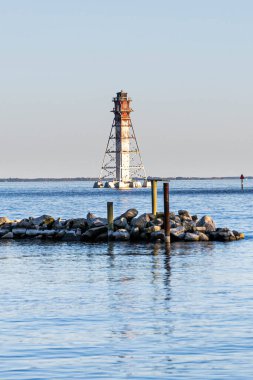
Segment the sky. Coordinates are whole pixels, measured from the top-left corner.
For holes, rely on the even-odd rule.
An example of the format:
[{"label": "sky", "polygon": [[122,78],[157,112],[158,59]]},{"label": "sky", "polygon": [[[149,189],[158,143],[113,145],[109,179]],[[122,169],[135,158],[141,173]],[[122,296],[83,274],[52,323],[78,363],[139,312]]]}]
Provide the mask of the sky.
[{"label": "sky", "polygon": [[112,97],[123,88],[133,100],[132,120],[147,174],[153,176],[226,176],[253,175],[253,127],[253,25],[252,21],[253,5],[252,0],[129,0],[125,2],[116,0],[0,0],[0,130],[1,152],[0,178],[13,177],[86,177],[99,175],[102,161],[113,118],[112,109]]}]

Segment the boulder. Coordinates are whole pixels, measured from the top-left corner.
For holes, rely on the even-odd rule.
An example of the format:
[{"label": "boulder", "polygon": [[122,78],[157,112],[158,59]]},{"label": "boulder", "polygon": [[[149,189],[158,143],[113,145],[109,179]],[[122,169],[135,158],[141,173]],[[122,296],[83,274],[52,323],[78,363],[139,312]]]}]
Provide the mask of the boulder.
[{"label": "boulder", "polygon": [[0,229],[0,237],[3,236],[9,232],[11,232],[11,228],[9,227],[5,227],[7,226],[2,225]]},{"label": "boulder", "polygon": [[120,229],[118,230],[114,232],[113,231],[113,236],[115,240],[125,241],[130,239],[130,233],[125,229]]},{"label": "boulder", "polygon": [[51,237],[55,235],[56,234],[56,230],[50,229],[52,230],[43,229],[45,230],[39,230],[39,234],[41,234],[43,236],[47,237]]},{"label": "boulder", "polygon": [[206,234],[209,238],[209,240],[214,241],[218,240],[218,232],[214,231],[207,231]]},{"label": "boulder", "polygon": [[149,214],[145,213],[136,218],[132,219],[131,224],[131,226],[136,227],[137,227],[141,230],[142,230],[146,227],[148,222],[150,222],[150,218]]},{"label": "boulder", "polygon": [[212,218],[210,216],[206,215],[202,217],[196,224],[197,227],[206,227],[206,231],[211,232],[212,232],[216,231],[216,227],[214,222]]},{"label": "boulder", "polygon": [[209,237],[207,235],[202,232],[197,232],[198,236],[199,236],[199,240],[202,241],[209,241]]},{"label": "boulder", "polygon": [[62,220],[60,219],[62,218],[57,218],[52,225],[52,228],[58,230],[66,229],[65,228],[66,221]]},{"label": "boulder", "polygon": [[70,229],[75,229],[79,228],[84,231],[85,230],[86,230],[88,223],[87,225],[87,220],[84,218],[77,218],[73,219],[70,219],[65,222],[65,228]]},{"label": "boulder", "polygon": [[158,239],[163,241],[165,237],[164,230],[159,230],[161,231],[156,231],[151,233],[150,238],[152,241],[157,240],[158,240]]},{"label": "boulder", "polygon": [[172,220],[170,220],[170,228],[176,228],[182,225],[179,225],[181,224],[176,223]]},{"label": "boulder", "polygon": [[138,211],[137,210],[133,208],[134,209],[130,209],[128,210],[119,217],[122,217],[127,219],[127,221],[130,221],[138,215]]},{"label": "boulder", "polygon": [[108,241],[108,235],[107,233],[103,233],[99,235],[95,238],[95,242],[104,242]]},{"label": "boulder", "polygon": [[13,228],[12,231],[15,237],[16,236],[22,236],[26,234],[26,228]]},{"label": "boulder", "polygon": [[237,240],[244,239],[245,235],[244,237],[244,234],[239,232],[235,230],[232,231],[236,239]]},{"label": "boulder", "polygon": [[184,227],[180,226],[179,227],[171,229],[170,232],[170,236],[171,242],[181,241],[184,240],[185,234],[185,232]]},{"label": "boulder", "polygon": [[139,238],[140,232],[139,228],[137,227],[132,227],[130,231],[130,238],[133,240],[135,240]]},{"label": "boulder", "polygon": [[181,217],[185,217],[191,219],[191,217],[190,213],[186,210],[178,210],[178,215]]},{"label": "boulder", "polygon": [[0,226],[7,223],[8,224],[12,222],[8,217],[0,217]]},{"label": "boulder", "polygon": [[107,233],[108,229],[107,226],[101,226],[97,227],[91,228],[81,235],[81,240],[87,241],[91,240],[95,240],[96,237],[103,233]]},{"label": "boulder", "polygon": [[119,229],[126,229],[127,226],[128,228],[128,223],[126,218],[122,216],[121,216],[117,218],[116,218],[113,223],[115,224],[113,225]]},{"label": "boulder", "polygon": [[73,241],[80,240],[81,236],[76,234],[76,231],[74,230],[65,230],[65,235],[64,233],[63,240],[66,241]]},{"label": "boulder", "polygon": [[181,220],[179,216],[177,215],[176,214],[174,221],[176,223],[180,225],[181,224]]},{"label": "boulder", "polygon": [[195,227],[195,230],[201,232],[205,233],[206,231],[206,227]]},{"label": "boulder", "polygon": [[161,226],[150,226],[146,228],[144,228],[143,232],[148,233],[146,234],[151,234],[152,232],[156,232],[161,230]]},{"label": "boulder", "polygon": [[216,231],[217,235],[217,240],[222,241],[229,241],[236,240],[236,238],[233,233],[233,232],[227,229],[219,229],[219,231]]},{"label": "boulder", "polygon": [[200,240],[199,235],[194,233],[186,232],[184,238],[185,241],[198,241]]},{"label": "boulder", "polygon": [[29,221],[35,226],[44,226],[48,228],[49,227],[53,224],[55,220],[52,216],[46,215],[42,215],[42,216],[35,218],[29,218]]},{"label": "boulder", "polygon": [[33,237],[37,235],[41,234],[41,231],[37,229],[27,229],[25,235],[28,237]]},{"label": "boulder", "polygon": [[93,214],[89,212],[87,215],[87,223],[89,228],[93,228],[97,227],[106,226],[108,223],[106,218],[100,218]]},{"label": "boulder", "polygon": [[13,236],[13,232],[9,232],[7,233],[1,237],[3,238],[1,239],[13,239],[14,235]]},{"label": "boulder", "polygon": [[159,218],[152,220],[150,223],[150,225],[161,226],[163,226],[164,222],[163,220],[164,219]]},{"label": "boulder", "polygon": [[32,224],[31,220],[27,219],[22,219],[19,223],[18,222],[16,227],[18,228],[22,228],[29,229],[35,228],[33,222]]},{"label": "boulder", "polygon": [[174,212],[170,212],[169,215],[170,219],[174,221],[175,221],[175,218],[176,216]]},{"label": "boulder", "polygon": [[66,231],[62,229],[57,231],[56,232],[54,238],[56,239],[60,239],[64,238],[64,237],[66,233]]},{"label": "boulder", "polygon": [[196,229],[196,225],[194,221],[187,219],[188,220],[184,220],[182,223],[182,224],[185,229],[185,231],[190,232],[194,232]]}]

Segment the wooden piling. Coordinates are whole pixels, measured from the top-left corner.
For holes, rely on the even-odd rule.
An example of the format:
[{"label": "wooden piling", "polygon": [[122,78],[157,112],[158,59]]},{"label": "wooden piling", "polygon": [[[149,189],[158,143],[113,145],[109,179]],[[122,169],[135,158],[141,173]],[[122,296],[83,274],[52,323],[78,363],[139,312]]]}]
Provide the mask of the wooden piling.
[{"label": "wooden piling", "polygon": [[152,214],[156,216],[157,210],[157,180],[151,180],[152,197]]},{"label": "wooden piling", "polygon": [[165,243],[170,243],[170,221],[169,202],[169,183],[167,182],[168,183],[163,183],[164,204],[164,225],[165,239]]},{"label": "wooden piling", "polygon": [[113,217],[113,202],[107,202],[107,212],[108,228],[108,238],[109,240],[114,230]]}]

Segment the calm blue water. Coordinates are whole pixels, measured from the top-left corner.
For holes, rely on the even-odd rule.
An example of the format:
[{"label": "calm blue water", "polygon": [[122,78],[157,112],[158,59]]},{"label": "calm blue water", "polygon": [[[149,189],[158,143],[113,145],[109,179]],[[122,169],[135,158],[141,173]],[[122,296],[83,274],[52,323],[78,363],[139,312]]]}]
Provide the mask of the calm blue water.
[{"label": "calm blue water", "polygon": [[[171,181],[171,210],[187,209],[193,214],[211,214],[219,225],[235,228],[246,233],[246,240],[226,244],[217,242],[179,244],[172,245],[171,254],[167,255],[162,244],[101,244],[18,242],[0,241],[1,298],[0,317],[0,379],[179,379],[253,379],[253,333],[253,181],[247,181],[245,191],[241,193],[239,181]],[[63,183],[0,183],[0,214],[15,218],[40,215],[45,213],[66,218],[85,216],[88,210],[105,217],[107,201],[115,201],[115,215],[135,206],[141,212],[150,211],[150,189],[119,191],[92,188],[90,183],[67,182]],[[160,188],[159,193],[160,207],[162,211],[162,193]]]}]

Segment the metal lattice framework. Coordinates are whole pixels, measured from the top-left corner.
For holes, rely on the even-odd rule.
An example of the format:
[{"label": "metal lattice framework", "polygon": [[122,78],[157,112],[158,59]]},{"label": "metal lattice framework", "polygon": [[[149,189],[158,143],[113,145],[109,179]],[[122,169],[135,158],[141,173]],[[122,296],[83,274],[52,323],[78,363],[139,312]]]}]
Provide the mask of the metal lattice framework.
[{"label": "metal lattice framework", "polygon": [[[101,170],[99,180],[110,179],[117,180],[116,175],[116,153],[129,153],[129,176],[132,180],[139,179],[147,179],[145,169],[142,160],[139,148],[133,126],[130,120],[129,125],[129,136],[125,139],[129,139],[129,150],[125,151],[120,151],[116,150],[116,141],[118,138],[116,135],[116,123],[114,118],[104,156]],[[120,136],[121,140],[125,137],[121,137]]]}]

